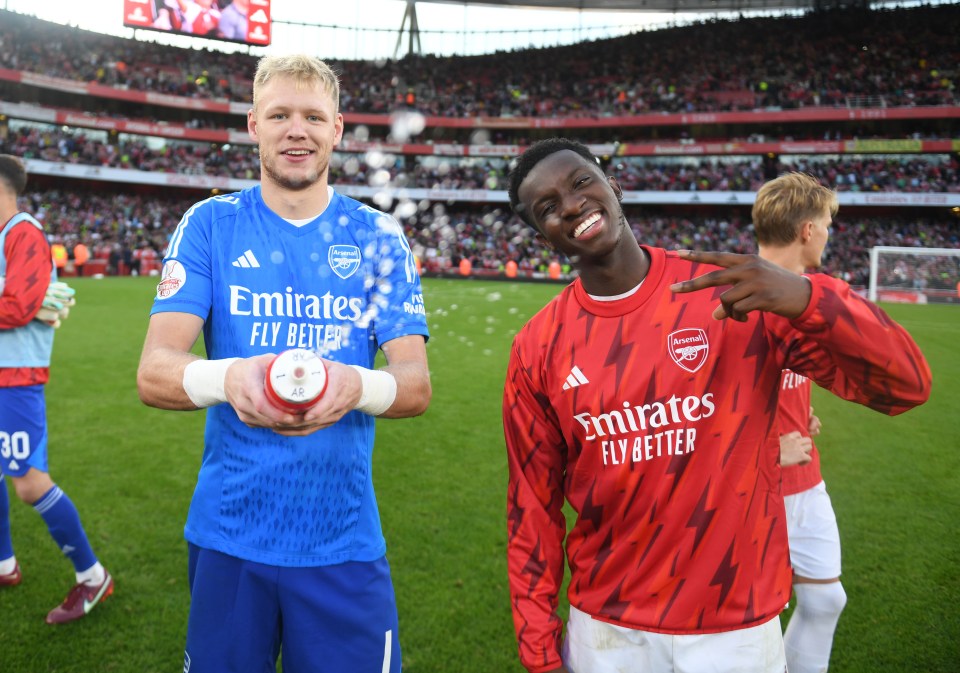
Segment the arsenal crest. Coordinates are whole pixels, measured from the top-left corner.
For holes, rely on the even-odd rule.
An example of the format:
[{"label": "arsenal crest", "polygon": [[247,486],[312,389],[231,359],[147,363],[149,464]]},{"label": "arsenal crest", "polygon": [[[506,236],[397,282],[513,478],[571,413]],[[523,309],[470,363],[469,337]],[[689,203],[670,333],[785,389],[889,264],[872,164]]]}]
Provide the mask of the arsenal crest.
[{"label": "arsenal crest", "polygon": [[709,351],[709,346],[705,332],[698,328],[686,328],[670,333],[667,338],[667,350],[674,362],[686,371],[693,373],[700,369],[705,362]]},{"label": "arsenal crest", "polygon": [[360,249],[357,246],[342,244],[330,246],[328,254],[328,262],[333,272],[342,279],[346,279],[353,275],[360,267],[361,257]]}]

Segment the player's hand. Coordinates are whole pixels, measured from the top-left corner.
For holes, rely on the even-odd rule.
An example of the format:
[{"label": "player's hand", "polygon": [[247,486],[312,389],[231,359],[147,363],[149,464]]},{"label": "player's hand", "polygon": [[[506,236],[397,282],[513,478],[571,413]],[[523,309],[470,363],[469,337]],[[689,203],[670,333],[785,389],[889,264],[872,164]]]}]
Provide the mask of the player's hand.
[{"label": "player's hand", "polygon": [[820,434],[822,426],[821,420],[813,414],[813,408],[811,405],[808,427],[808,432],[810,437],[814,437]]},{"label": "player's hand", "polygon": [[304,436],[335,424],[347,413],[353,410],[360,399],[362,391],[362,382],[359,374],[351,367],[324,359],[327,375],[327,389],[316,403],[301,414],[292,416],[292,420],[286,421],[272,428],[280,434],[291,436]]},{"label": "player's hand", "polygon": [[76,304],[75,290],[66,283],[59,280],[49,285],[40,309],[34,319],[45,323],[57,329],[65,319],[69,316],[70,308]]},{"label": "player's hand", "polygon": [[755,311],[769,311],[790,319],[800,316],[808,306],[812,292],[809,280],[757,256],[722,252],[696,251],[678,250],[679,257],[693,261],[723,267],[688,280],[670,285],[670,290],[680,293],[695,291],[713,287],[732,286],[720,295],[721,304],[712,312],[715,319],[731,318],[741,322],[745,321],[748,313]]},{"label": "player's hand", "polygon": [[290,414],[275,407],[265,395],[264,386],[267,369],[276,354],[265,354],[257,356],[239,359],[228,367],[224,383],[224,394],[241,421],[250,427],[269,429],[284,435],[303,435],[316,430],[304,431],[302,415]]},{"label": "player's hand", "polygon": [[318,425],[318,427],[327,427],[338,421],[347,413],[353,410],[361,398],[362,390],[362,382],[359,373],[351,367],[340,363],[324,360],[327,371],[327,388],[323,396],[309,409],[304,414],[304,422]]},{"label": "player's hand", "polygon": [[224,387],[228,402],[232,405],[241,421],[251,427],[266,428],[286,436],[305,436],[332,425],[354,408],[361,396],[361,383],[359,375],[353,368],[324,359],[328,379],[326,392],[314,405],[301,414],[293,414],[280,410],[271,403],[263,390],[267,369],[274,358],[275,354],[267,354],[239,360],[231,365],[227,371]]},{"label": "player's hand", "polygon": [[811,452],[813,447],[811,438],[802,436],[798,431],[794,431],[780,436],[780,461],[782,467],[807,464],[812,460]]}]

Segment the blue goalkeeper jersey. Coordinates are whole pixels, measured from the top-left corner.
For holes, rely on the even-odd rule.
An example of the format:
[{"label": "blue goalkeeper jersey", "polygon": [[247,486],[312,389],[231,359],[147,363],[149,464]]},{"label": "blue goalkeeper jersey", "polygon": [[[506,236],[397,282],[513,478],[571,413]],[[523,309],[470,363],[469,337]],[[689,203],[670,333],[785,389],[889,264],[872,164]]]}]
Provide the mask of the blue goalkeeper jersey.
[{"label": "blue goalkeeper jersey", "polygon": [[[395,219],[330,189],[330,205],[314,221],[298,228],[266,208],[258,185],[230,195],[211,197],[187,210],[170,241],[151,314],[170,311],[196,314],[205,320],[203,331],[208,358],[246,357],[296,348],[314,349],[328,360],[371,367],[381,344],[404,335],[428,335],[421,287],[412,252]],[[243,424],[229,404],[219,404],[207,410],[204,453],[185,527],[185,538],[194,544],[256,562],[295,567],[373,560],[386,554],[373,487],[372,472],[375,418],[353,410],[333,426],[304,437],[288,437]]]}]

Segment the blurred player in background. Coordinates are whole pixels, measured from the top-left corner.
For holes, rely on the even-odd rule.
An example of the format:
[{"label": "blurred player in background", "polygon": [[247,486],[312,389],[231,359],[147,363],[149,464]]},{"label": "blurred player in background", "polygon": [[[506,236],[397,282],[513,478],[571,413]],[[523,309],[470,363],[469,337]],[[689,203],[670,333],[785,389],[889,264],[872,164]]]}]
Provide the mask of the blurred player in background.
[{"label": "blurred player in background", "polygon": [[[834,633],[847,599],[840,581],[841,563],[840,537],[835,514],[820,471],[820,456],[811,438],[820,433],[821,422],[812,412],[810,378],[786,369],[782,374],[778,409],[783,485],[791,561],[794,571],[793,581],[797,604],[784,635],[785,654],[789,673],[822,673],[828,669]],[[820,267],[832,220],[838,209],[837,195],[812,177],[799,173],[789,173],[764,184],[758,192],[752,212],[752,216],[760,257],[798,274]]]},{"label": "blurred player in background", "polygon": [[217,32],[218,36],[226,39],[243,41],[247,38],[248,26],[249,0],[234,0],[223,7],[218,25]]},{"label": "blurred player in background", "polygon": [[[841,281],[822,275],[803,277],[752,255],[709,252],[671,252],[638,244],[621,210],[622,193],[615,179],[606,177],[588,148],[563,138],[533,144],[519,159],[509,178],[510,205],[552,248],[572,260],[580,276],[527,323],[514,340],[504,391],[503,418],[508,458],[508,568],[511,600],[521,662],[532,673],[569,670],[574,673],[675,672],[784,673],[785,660],[779,615],[790,596],[791,580],[779,461],[776,404],[782,369],[791,368],[844,397],[890,415],[905,411],[928,399],[931,373],[923,356],[908,333]],[[570,572],[567,635],[557,613],[565,550]],[[565,498],[577,515],[568,535],[563,510]]]},{"label": "blurred player in background", "polygon": [[191,19],[189,32],[194,35],[199,36],[204,36],[214,34],[217,32],[221,14],[218,4],[215,0],[197,0],[194,2],[185,3],[189,6],[189,15]]},{"label": "blurred player in background", "polygon": [[[68,496],[52,480],[48,471],[48,440],[44,387],[48,380],[55,329],[72,299],[73,290],[57,280],[49,243],[38,220],[18,209],[17,197],[23,193],[27,182],[27,173],[21,160],[11,155],[0,155],[0,308],[0,471],[12,482],[17,496],[36,510],[46,524],[52,538],[74,566],[77,581],[61,604],[48,613],[46,623],[61,624],[81,618],[113,592],[114,581],[94,554],[76,508]],[[23,576],[13,550],[9,514],[9,497],[5,481],[0,477],[0,588],[19,584]]]},{"label": "blurred player in background", "polygon": [[221,15],[220,8],[216,0],[154,0],[152,27],[156,29],[191,34],[197,36],[204,36],[217,33],[219,20]]},{"label": "blurred player in background", "polygon": [[[189,547],[190,610],[184,667],[200,671],[272,672],[281,651],[285,671],[399,673],[401,665],[396,605],[371,475],[375,417],[399,418],[423,414],[432,396],[424,341],[428,336],[420,282],[407,241],[395,219],[336,192],[328,184],[329,159],[343,132],[337,75],[323,62],[307,55],[262,58],[255,74],[248,130],[260,149],[261,185],[201,202],[186,211],[167,250],[138,371],[138,389],[145,404],[165,409],[208,408],[203,460],[184,530]],[[323,355],[328,373],[327,393],[303,414],[288,414],[273,407],[263,393],[266,370],[277,352],[298,346]],[[202,331],[208,360],[190,353]],[[372,369],[378,348],[384,352],[386,368]]]}]

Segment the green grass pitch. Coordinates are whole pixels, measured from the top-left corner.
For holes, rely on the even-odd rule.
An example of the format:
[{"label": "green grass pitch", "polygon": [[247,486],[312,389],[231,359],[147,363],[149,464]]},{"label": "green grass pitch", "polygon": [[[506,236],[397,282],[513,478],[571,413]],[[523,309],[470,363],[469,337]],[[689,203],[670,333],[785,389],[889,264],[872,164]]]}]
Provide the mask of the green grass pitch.
[{"label": "green grass pitch", "polygon": [[[156,673],[181,670],[188,603],[183,524],[201,453],[203,413],[166,412],[144,407],[137,398],[135,374],[156,278],[74,279],[79,302],[57,336],[48,400],[51,474],[76,503],[96,551],[116,579],[116,594],[85,619],[59,628],[44,625],[44,614],[62,599],[73,580],[72,568],[56,549],[37,514],[10,495],[14,544],[25,575],[21,586],[0,591],[0,669],[6,673]],[[561,288],[551,285],[427,279],[424,287],[432,339],[428,347],[434,390],[432,406],[422,418],[379,422],[374,475],[399,603],[404,667],[410,673],[519,673],[506,586],[505,463],[499,405],[511,339],[526,319]],[[928,405],[892,419],[815,390],[814,405],[824,424],[820,445],[826,481],[838,515],[843,542],[844,582],[849,599],[835,639],[832,673],[960,671],[960,540],[952,528],[960,517],[960,310],[954,306],[883,306],[912,333],[923,348],[934,372],[934,390]]]}]

